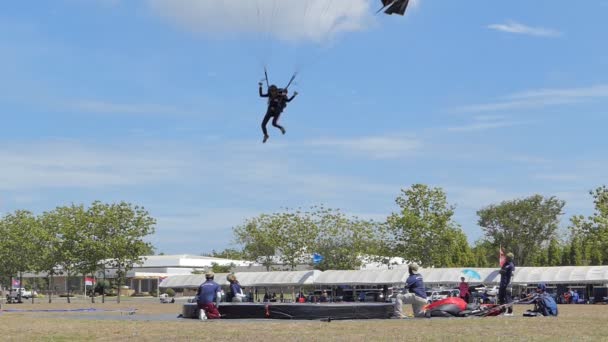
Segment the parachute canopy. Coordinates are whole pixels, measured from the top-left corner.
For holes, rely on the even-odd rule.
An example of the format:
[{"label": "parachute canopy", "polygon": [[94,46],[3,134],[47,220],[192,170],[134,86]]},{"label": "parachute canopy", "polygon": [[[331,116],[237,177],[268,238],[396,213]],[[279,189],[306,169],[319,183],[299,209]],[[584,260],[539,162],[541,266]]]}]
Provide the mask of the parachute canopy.
[{"label": "parachute canopy", "polygon": [[383,9],[387,9],[383,12],[390,15],[394,14],[403,15],[404,15],[405,12],[409,3],[409,0],[382,0]]}]

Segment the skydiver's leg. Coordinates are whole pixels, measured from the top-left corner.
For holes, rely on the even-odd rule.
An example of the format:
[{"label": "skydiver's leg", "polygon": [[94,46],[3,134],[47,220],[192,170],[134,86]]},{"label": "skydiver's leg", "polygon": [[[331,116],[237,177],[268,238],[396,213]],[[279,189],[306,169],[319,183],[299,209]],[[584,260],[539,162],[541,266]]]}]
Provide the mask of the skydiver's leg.
[{"label": "skydiver's leg", "polygon": [[285,134],[286,132],[285,128],[278,124],[278,119],[279,121],[280,114],[274,116],[272,123],[273,126],[279,128],[281,130],[282,134]]},{"label": "skydiver's leg", "polygon": [[270,108],[265,115],[262,122],[261,126],[264,136],[263,142],[265,143],[268,139],[269,137],[266,126],[272,115],[271,116]]}]

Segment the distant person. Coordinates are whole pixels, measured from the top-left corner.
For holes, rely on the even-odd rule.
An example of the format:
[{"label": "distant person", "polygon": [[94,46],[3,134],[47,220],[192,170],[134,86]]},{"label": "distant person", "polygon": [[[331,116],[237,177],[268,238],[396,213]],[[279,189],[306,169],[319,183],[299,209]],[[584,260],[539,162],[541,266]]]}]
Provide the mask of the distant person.
[{"label": "distant person", "polygon": [[538,284],[536,294],[534,301],[535,306],[533,312],[540,314],[544,316],[558,316],[558,308],[556,303],[554,299],[551,294],[547,293],[545,284],[541,283],[542,284]]},{"label": "distant person", "polygon": [[319,301],[324,303],[327,302],[328,302],[328,295],[326,290],[323,290],[321,295]]},{"label": "distant person", "polygon": [[460,293],[459,295],[461,299],[462,299],[466,302],[469,303],[470,298],[469,285],[466,281],[465,283],[465,278],[463,277],[461,277],[461,281],[459,285],[459,289]]},{"label": "distant person", "polygon": [[393,318],[403,318],[407,317],[403,313],[403,304],[412,304],[413,313],[415,317],[420,317],[424,316],[422,309],[427,303],[427,297],[422,275],[418,273],[419,266],[415,263],[413,263],[408,266],[409,277],[407,278],[405,288],[410,292],[403,294],[399,293],[395,295],[396,299],[394,306],[394,313]]},{"label": "distant person", "polygon": [[243,302],[243,298],[245,298],[246,297],[241,286],[240,285],[235,275],[234,274],[230,274],[226,277],[230,284],[230,294],[229,292],[230,301],[234,303],[239,302]]},{"label": "distant person", "polygon": [[[506,260],[500,270],[500,283],[498,297],[498,304],[502,305],[512,303],[511,295],[509,287],[513,274],[515,270],[515,266],[513,261],[514,255],[510,252],[506,254]],[[507,312],[503,315],[508,316],[513,316],[513,308],[511,304],[507,309]]]},{"label": "distant person", "polygon": [[580,296],[579,298],[579,295],[578,290],[574,290],[572,297],[572,303],[574,304],[578,304]]},{"label": "distant person", "polygon": [[200,310],[200,318],[202,319],[206,318],[211,319],[220,319],[220,314],[218,310],[219,303],[221,296],[221,287],[214,280],[214,273],[210,271],[205,274],[206,281],[198,287],[197,296],[197,303]]}]

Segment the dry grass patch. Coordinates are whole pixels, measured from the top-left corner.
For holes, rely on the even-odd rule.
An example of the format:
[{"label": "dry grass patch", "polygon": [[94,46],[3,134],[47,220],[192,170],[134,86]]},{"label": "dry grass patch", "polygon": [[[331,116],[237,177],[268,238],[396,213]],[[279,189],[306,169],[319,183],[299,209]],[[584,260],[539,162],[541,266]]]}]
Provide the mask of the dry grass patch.
[{"label": "dry grass patch", "polygon": [[[516,341],[542,340],[577,341],[608,341],[608,305],[561,305],[559,318],[528,318],[519,316],[528,307],[516,306],[516,317],[433,319],[334,321],[330,323],[315,321],[279,321],[261,320],[239,321],[201,321],[188,319],[164,321],[128,321],[118,313],[107,313],[112,319],[76,319],[71,315],[89,315],[89,313],[1,313],[0,318],[0,337],[8,341],[42,340],[63,341],[96,340],[107,341],[111,340],[174,341],[209,340],[220,341],[325,341],[329,340],[350,341],[367,341],[372,340],[387,341],[422,340],[452,341],[459,340],[468,341],[493,340]],[[27,304],[7,306],[16,309],[53,309],[96,308],[110,310],[136,308],[138,316],[155,315],[178,315],[181,311],[181,304],[161,304],[154,302],[143,302],[132,301],[119,304],[112,303],[46,304]]]}]

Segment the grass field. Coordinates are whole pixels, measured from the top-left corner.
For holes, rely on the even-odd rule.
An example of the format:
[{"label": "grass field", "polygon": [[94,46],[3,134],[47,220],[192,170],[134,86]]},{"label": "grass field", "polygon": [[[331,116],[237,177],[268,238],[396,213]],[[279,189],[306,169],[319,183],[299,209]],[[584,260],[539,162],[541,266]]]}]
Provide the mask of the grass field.
[{"label": "grass field", "polygon": [[[445,341],[526,341],[547,340],[570,341],[608,341],[608,305],[559,305],[560,316],[556,318],[528,318],[520,316],[527,306],[515,306],[515,317],[507,317],[432,319],[333,321],[329,323],[316,321],[280,321],[260,320],[238,321],[203,321],[175,318],[181,311],[181,304],[160,304],[152,300],[128,300],[119,305],[115,303],[95,304],[80,301],[70,304],[63,302],[52,303],[3,305],[3,309],[36,310],[90,308],[110,310],[133,308],[137,309],[136,315],[130,317],[119,312],[95,313],[0,312],[0,341],[71,341],[90,340],[113,341],[133,340],[154,341],[197,341],[202,340],[225,341],[326,341],[330,340],[353,341],[426,341],[430,340]],[[167,321],[158,319],[167,316]],[[138,320],[129,319],[136,316]]]}]

